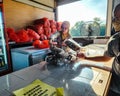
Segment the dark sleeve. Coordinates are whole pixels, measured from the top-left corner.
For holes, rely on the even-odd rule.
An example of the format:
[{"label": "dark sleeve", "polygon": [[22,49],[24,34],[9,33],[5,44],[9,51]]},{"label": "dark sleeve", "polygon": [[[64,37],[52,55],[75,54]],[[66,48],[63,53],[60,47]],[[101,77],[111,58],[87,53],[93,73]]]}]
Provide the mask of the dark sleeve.
[{"label": "dark sleeve", "polygon": [[119,48],[120,44],[119,46],[120,42],[120,34],[116,33],[118,34],[113,35],[110,39],[107,46],[107,52],[106,52],[108,56],[112,56],[113,57],[118,55],[119,51]]},{"label": "dark sleeve", "polygon": [[59,35],[60,37],[60,33],[58,32],[55,33],[50,36],[50,39],[54,41]]},{"label": "dark sleeve", "polygon": [[56,40],[60,35],[60,33],[59,32],[55,32],[55,33],[51,35],[49,40],[50,48],[51,48],[55,47],[56,46],[51,43],[56,41]]},{"label": "dark sleeve", "polygon": [[115,34],[116,33],[113,27],[111,31],[111,36]]}]

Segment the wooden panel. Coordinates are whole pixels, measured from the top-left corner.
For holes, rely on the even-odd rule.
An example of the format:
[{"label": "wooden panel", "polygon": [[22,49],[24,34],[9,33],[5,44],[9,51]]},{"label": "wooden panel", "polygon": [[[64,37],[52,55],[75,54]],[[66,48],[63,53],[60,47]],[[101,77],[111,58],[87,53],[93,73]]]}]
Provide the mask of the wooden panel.
[{"label": "wooden panel", "polygon": [[26,26],[31,24],[33,20],[41,18],[46,17],[50,19],[54,19],[54,12],[50,12],[34,7],[21,3],[13,1],[14,0],[4,0],[3,4],[4,4],[5,19],[6,27],[11,27],[16,29],[14,30],[18,29],[23,28]]},{"label": "wooden panel", "polygon": [[54,8],[54,0],[32,0],[30,1],[35,1],[46,5]]},{"label": "wooden panel", "polygon": [[39,3],[40,2],[38,2],[34,0],[13,0],[16,1],[26,4],[27,4],[31,6],[37,7],[48,11],[53,11],[53,8],[49,7]]}]

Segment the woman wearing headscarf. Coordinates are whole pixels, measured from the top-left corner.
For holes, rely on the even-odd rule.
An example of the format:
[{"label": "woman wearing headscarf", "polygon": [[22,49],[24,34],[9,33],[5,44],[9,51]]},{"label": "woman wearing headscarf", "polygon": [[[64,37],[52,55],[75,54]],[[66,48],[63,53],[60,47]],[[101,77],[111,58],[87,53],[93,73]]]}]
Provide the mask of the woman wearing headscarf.
[{"label": "woman wearing headscarf", "polygon": [[67,21],[64,21],[61,26],[61,31],[56,32],[50,36],[50,47],[51,51],[57,51],[60,57],[67,57],[68,55],[69,54],[65,53],[65,51],[67,48],[64,41],[67,39],[71,38],[69,31],[70,25],[71,24]]}]

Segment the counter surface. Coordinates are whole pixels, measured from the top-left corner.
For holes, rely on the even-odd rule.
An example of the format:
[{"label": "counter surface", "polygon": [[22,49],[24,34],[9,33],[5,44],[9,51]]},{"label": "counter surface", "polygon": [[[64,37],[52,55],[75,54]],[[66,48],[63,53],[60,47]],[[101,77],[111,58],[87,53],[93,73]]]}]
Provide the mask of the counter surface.
[{"label": "counter surface", "polygon": [[[39,79],[44,82],[55,87],[62,87],[64,88],[65,96],[106,96],[111,76],[111,73],[108,71],[92,67],[80,67],[76,70],[78,71],[71,71],[65,68],[67,67],[63,66],[48,65],[47,68],[43,69],[41,67],[41,63],[40,63],[18,71],[0,77],[0,96],[12,96],[12,92],[21,88],[24,87],[29,84],[33,81],[37,79]],[[79,60],[79,62],[85,62],[89,63],[89,62],[94,64],[96,63],[111,67],[112,66],[113,58],[103,57],[99,58],[85,59]]]}]

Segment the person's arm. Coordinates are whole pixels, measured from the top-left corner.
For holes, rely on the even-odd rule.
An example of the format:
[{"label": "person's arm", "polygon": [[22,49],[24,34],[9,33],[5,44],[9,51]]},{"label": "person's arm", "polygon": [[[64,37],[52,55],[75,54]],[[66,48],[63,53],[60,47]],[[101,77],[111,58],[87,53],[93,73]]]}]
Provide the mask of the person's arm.
[{"label": "person's arm", "polygon": [[55,47],[53,46],[57,44],[57,42],[55,42],[55,39],[61,34],[58,32],[55,33],[51,35],[49,40],[50,48]]},{"label": "person's arm", "polygon": [[64,42],[66,45],[67,46],[71,49],[75,51],[77,51],[81,49],[81,47],[77,42],[70,38],[68,40],[67,38]]},{"label": "person's arm", "polygon": [[94,45],[89,47],[89,44],[88,47],[82,47],[79,52],[79,49],[78,51],[78,57],[82,57],[82,56],[86,57],[90,57],[101,56],[113,57],[117,55],[119,51],[119,43],[118,45],[119,40],[117,38],[120,36],[112,36],[109,40],[106,46],[106,48],[102,49],[100,48],[99,50],[99,46],[97,47],[95,46],[94,48]]},{"label": "person's arm", "polygon": [[120,42],[120,33],[118,33],[114,35],[109,39],[107,46],[105,54],[107,56],[114,57],[118,55],[120,50],[119,48],[120,44],[119,46]]}]

